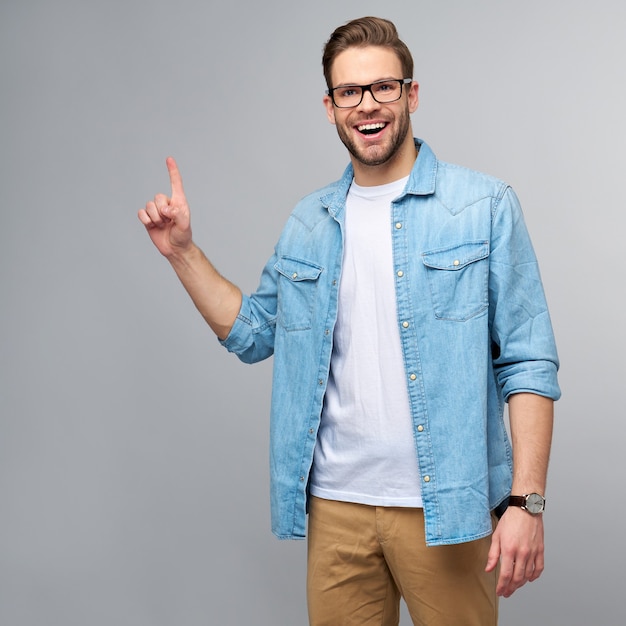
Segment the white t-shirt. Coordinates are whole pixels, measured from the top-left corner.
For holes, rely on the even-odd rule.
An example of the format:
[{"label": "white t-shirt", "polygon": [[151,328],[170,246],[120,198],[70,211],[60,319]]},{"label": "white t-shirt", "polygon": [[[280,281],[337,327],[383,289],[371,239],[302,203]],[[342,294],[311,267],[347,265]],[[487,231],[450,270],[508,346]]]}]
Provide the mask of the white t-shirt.
[{"label": "white t-shirt", "polygon": [[344,259],[339,292],[339,312],[335,328],[331,367],[314,457],[310,488],[312,494],[322,498],[383,506],[422,507],[417,459],[397,317],[392,252],[391,201],[401,194],[407,178],[386,185],[362,188],[353,182],[346,202]]}]

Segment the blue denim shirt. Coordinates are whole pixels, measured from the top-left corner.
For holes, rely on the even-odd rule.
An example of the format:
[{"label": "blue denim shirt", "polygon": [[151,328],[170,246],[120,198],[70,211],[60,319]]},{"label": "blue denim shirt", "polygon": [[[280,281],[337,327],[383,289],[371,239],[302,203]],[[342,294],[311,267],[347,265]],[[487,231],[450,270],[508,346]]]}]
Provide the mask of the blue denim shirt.
[{"label": "blue denim shirt", "polygon": [[[504,403],[511,394],[529,392],[556,399],[560,394],[557,380],[558,358],[539,271],[517,198],[510,187],[492,177],[439,161],[424,142],[416,140],[421,149],[403,193],[392,204],[390,223],[397,302],[397,315],[420,474],[428,545],[438,545],[468,541],[488,535],[492,530],[490,512],[509,494],[512,480],[512,452],[503,417]],[[274,355],[270,432],[270,463],[272,530],[280,539],[305,537],[307,486],[329,372],[342,266],[344,208],[354,171],[349,165],[340,181],[302,199],[289,218],[254,294],[245,297],[233,328],[223,344],[245,362],[253,363]]]}]

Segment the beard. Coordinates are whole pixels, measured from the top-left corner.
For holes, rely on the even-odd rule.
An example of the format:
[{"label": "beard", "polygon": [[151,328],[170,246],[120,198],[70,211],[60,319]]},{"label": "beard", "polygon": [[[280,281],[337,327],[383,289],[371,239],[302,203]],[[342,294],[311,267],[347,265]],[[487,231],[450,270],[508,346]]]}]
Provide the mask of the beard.
[{"label": "beard", "polygon": [[405,140],[410,127],[410,116],[407,108],[404,108],[397,118],[397,124],[395,128],[387,139],[385,144],[374,145],[367,148],[362,148],[354,138],[351,132],[353,127],[343,124],[336,124],[337,132],[342,142],[352,156],[360,163],[367,166],[376,166],[384,164],[392,160],[399,151]]}]

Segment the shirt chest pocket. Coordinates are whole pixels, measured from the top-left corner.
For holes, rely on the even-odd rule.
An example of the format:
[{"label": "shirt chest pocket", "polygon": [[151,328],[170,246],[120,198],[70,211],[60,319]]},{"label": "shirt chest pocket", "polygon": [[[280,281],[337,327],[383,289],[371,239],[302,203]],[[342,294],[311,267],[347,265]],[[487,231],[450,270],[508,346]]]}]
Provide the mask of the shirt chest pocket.
[{"label": "shirt chest pocket", "polygon": [[469,242],[422,253],[422,259],[426,269],[435,317],[444,320],[463,321],[476,316],[488,308],[488,272],[489,242]]},{"label": "shirt chest pocket", "polygon": [[282,256],[274,267],[279,274],[278,285],[278,321],[287,331],[306,330],[311,328],[319,276],[323,270],[323,268],[311,262],[286,256]]}]

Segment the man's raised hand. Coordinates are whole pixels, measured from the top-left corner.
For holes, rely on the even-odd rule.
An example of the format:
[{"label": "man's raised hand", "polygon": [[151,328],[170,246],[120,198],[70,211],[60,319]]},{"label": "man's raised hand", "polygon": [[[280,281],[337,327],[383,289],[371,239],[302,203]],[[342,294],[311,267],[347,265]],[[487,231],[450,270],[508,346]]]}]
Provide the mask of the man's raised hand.
[{"label": "man's raised hand", "polygon": [[183,252],[191,246],[192,238],[189,209],[185,195],[181,176],[174,158],[168,156],[166,160],[171,186],[171,197],[159,193],[138,212],[139,219],[144,225],[153,243],[164,256],[169,258],[179,252]]}]

